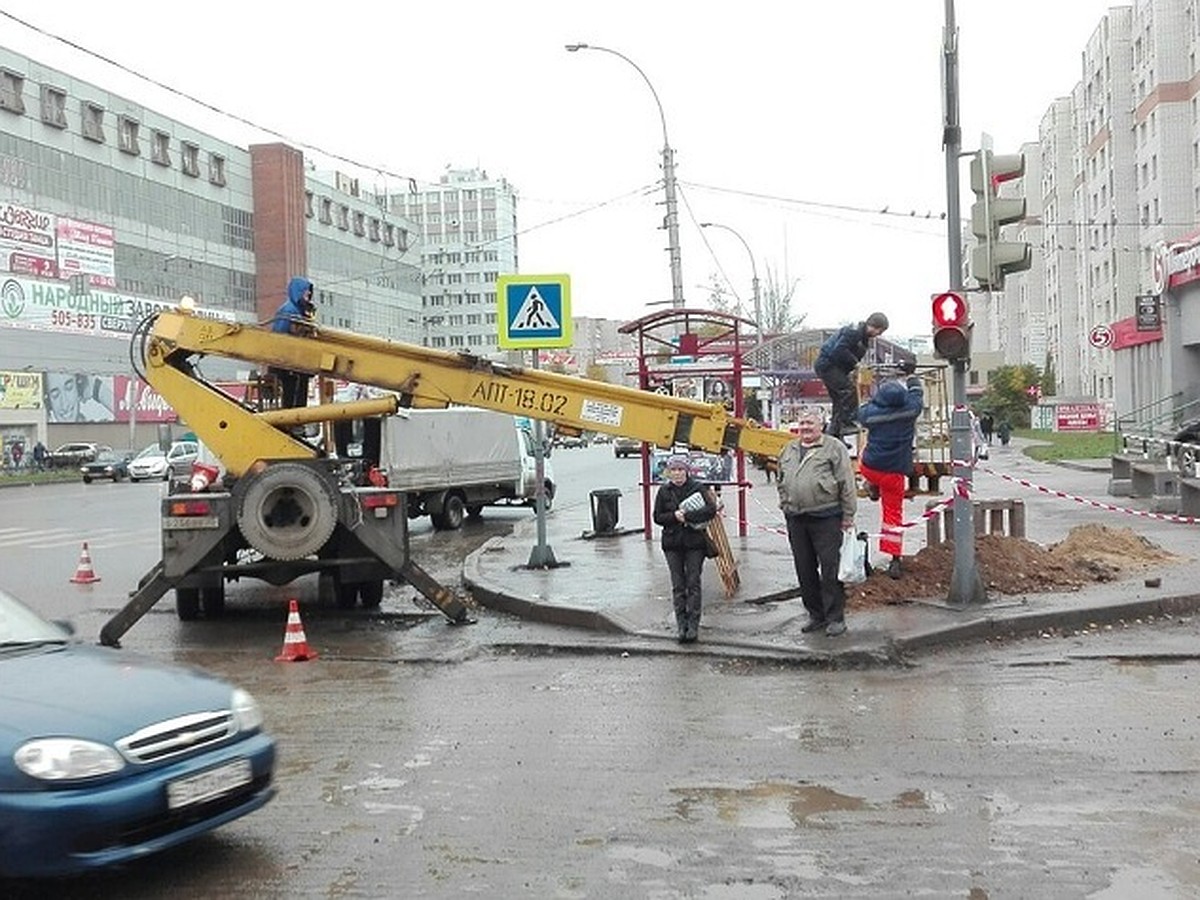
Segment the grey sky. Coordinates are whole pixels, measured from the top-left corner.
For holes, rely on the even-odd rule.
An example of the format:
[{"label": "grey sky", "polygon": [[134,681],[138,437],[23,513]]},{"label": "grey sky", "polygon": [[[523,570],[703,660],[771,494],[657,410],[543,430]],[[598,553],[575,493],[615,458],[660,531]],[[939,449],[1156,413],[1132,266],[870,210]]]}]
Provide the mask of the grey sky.
[{"label": "grey sky", "polygon": [[[659,95],[677,160],[685,295],[699,306],[711,276],[727,277],[748,305],[751,275],[746,249],[727,231],[698,229],[698,221],[715,221],[740,231],[755,255],[760,275],[797,281],[795,309],[816,326],[835,325],[883,308],[897,335],[928,332],[929,295],[947,284],[944,168],[941,147],[940,50],[944,0],[867,0],[852,5],[805,0],[556,2],[549,0],[321,4],[300,16],[295,7],[210,0],[202,4],[0,0],[1,10],[300,143],[354,159],[380,171],[365,180],[396,191],[406,187],[397,175],[433,182],[447,166],[480,166],[519,190],[522,271],[571,273],[575,314],[633,319],[672,295],[658,182],[662,127],[652,95],[633,67],[606,53],[566,53],[565,43],[582,42],[618,49],[641,67]],[[971,150],[986,130],[1002,153],[1036,138],[1038,122],[1053,98],[1068,94],[1080,76],[1080,52],[1110,3],[1093,0],[957,0],[963,145]],[[240,145],[274,138],[194,106],[2,18],[0,42]],[[916,213],[916,217],[853,212],[836,207]]]}]

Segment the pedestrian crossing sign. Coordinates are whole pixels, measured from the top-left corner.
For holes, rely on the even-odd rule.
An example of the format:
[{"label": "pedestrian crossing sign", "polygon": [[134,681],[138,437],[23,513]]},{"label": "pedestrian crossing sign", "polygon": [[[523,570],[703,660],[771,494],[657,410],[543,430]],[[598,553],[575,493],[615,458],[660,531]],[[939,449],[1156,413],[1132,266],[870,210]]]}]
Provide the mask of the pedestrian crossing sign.
[{"label": "pedestrian crossing sign", "polygon": [[571,347],[573,340],[570,301],[570,276],[565,274],[547,275],[502,275],[497,279],[498,347],[507,349]]}]

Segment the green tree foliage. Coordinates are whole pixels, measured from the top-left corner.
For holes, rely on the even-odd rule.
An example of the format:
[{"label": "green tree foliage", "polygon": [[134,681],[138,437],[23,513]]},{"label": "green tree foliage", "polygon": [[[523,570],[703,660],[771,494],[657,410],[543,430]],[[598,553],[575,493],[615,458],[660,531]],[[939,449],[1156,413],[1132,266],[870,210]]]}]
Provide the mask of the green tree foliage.
[{"label": "green tree foliage", "polygon": [[1042,375],[1034,364],[1017,366],[1003,366],[989,373],[988,386],[982,397],[975,405],[977,412],[991,412],[997,425],[1006,420],[1015,428],[1027,428],[1030,424],[1030,409],[1034,402],[1027,390],[1034,385],[1045,391]]}]

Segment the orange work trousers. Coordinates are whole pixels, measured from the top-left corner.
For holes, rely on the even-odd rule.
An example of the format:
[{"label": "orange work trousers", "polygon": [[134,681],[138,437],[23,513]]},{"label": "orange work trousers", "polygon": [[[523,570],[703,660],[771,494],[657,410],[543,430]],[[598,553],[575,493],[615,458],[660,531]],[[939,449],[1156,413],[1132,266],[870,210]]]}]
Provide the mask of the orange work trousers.
[{"label": "orange work trousers", "polygon": [[882,509],[882,524],[880,544],[880,552],[898,557],[902,555],[903,539],[903,505],[907,484],[907,476],[901,473],[875,470],[860,462],[859,469],[861,474],[866,481],[878,487]]}]

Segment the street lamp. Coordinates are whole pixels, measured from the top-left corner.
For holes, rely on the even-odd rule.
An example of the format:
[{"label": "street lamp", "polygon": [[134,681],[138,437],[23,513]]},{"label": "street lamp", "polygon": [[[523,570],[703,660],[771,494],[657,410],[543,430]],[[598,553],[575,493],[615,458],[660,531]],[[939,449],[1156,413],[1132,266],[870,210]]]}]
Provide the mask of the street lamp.
[{"label": "street lamp", "polygon": [[754,254],[743,236],[732,227],[718,223],[710,222],[700,222],[700,228],[719,228],[729,232],[739,239],[749,256],[752,268],[752,289],[754,318],[757,342],[761,344],[762,340],[762,327],[759,282]]},{"label": "street lamp", "polygon": [[659,112],[663,135],[662,163],[666,208],[666,227],[668,234],[673,307],[680,308],[684,307],[683,284],[679,236],[674,154],[669,142],[665,116],[660,99],[652,83],[644,71],[631,59],[618,51],[605,47],[583,43],[565,44],[566,51],[593,50],[611,54],[625,61],[637,71],[651,91]]}]

